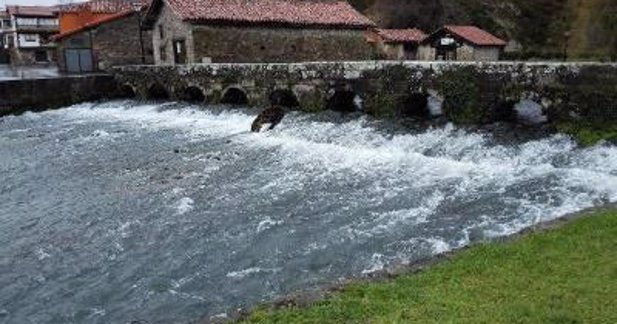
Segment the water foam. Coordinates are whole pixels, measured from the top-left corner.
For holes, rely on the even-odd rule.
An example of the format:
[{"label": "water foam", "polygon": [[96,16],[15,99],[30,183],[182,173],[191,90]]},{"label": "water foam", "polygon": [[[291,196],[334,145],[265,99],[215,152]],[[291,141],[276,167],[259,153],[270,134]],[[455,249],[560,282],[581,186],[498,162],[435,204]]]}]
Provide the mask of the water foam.
[{"label": "water foam", "polygon": [[[551,220],[565,214],[603,203],[617,201],[617,147],[603,146],[581,149],[568,137],[559,135],[510,146],[493,144],[489,135],[469,132],[451,125],[432,129],[416,134],[390,134],[373,127],[370,120],[364,117],[341,122],[322,121],[300,113],[290,113],[274,131],[256,134],[247,131],[255,115],[252,111],[232,110],[214,112],[197,110],[192,108],[162,110],[157,104],[136,104],[128,110],[113,102],[104,107],[94,107],[90,104],[77,105],[57,112],[49,112],[73,120],[108,120],[143,128],[180,130],[191,140],[233,137],[233,142],[251,150],[276,150],[279,173],[257,190],[272,195],[273,199],[303,187],[308,183],[365,181],[363,201],[349,202],[379,207],[379,210],[366,210],[369,216],[331,229],[332,243],[343,237],[351,240],[384,236],[393,231],[426,225],[438,211],[454,201],[472,201],[488,195],[495,196],[497,204],[503,204],[504,210],[481,211],[485,219],[461,227],[458,238],[446,241],[435,237],[423,238],[423,244],[432,245],[434,254],[469,243],[470,231],[482,237],[489,237],[512,234],[539,222]],[[411,205],[386,207],[410,190],[428,191]],[[257,224],[255,231],[260,232],[281,223],[266,218]],[[203,172],[212,173],[220,169],[223,162],[205,164]],[[184,213],[193,205],[187,201],[177,206],[179,213]],[[243,272],[234,272],[231,276],[242,276],[259,270],[253,268]],[[346,204],[341,210],[357,208]]]}]

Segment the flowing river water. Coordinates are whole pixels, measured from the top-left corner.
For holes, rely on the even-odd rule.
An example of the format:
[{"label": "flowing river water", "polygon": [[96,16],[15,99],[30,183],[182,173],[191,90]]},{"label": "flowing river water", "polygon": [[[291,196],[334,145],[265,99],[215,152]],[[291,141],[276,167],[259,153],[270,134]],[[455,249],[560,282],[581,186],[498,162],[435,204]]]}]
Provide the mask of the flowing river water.
[{"label": "flowing river water", "polygon": [[76,105],[58,110],[0,118],[0,323],[182,323],[224,314],[239,307],[250,307],[286,294],[424,258],[486,238],[511,234],[531,225],[590,207],[617,201],[617,147],[607,145],[582,149],[562,134],[521,143],[501,144],[488,134],[464,131],[449,125],[415,133],[400,133],[361,116],[289,114],[274,131],[256,134],[246,132],[257,112],[249,109],[206,108],[187,104],[114,101]]}]

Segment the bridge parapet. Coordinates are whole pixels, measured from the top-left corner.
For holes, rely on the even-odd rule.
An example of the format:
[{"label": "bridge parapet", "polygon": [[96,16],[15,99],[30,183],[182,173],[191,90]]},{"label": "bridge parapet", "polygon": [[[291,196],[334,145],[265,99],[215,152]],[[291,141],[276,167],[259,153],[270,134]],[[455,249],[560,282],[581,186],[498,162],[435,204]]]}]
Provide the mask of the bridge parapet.
[{"label": "bridge parapet", "polygon": [[529,99],[541,104],[552,120],[600,119],[617,122],[617,64],[594,63],[490,62],[363,61],[359,62],[318,62],[283,64],[205,64],[185,66],[127,66],[115,68],[113,72],[118,82],[125,85],[139,95],[146,98],[168,97],[172,99],[204,101],[213,104],[227,103],[266,106],[273,102],[281,103],[308,111],[317,111],[325,109],[350,110],[357,109],[361,101],[363,110],[374,116],[391,117],[422,114],[426,109],[425,101],[416,99],[429,93],[442,98],[445,116],[457,123],[483,123],[510,118],[514,104],[522,99]]}]

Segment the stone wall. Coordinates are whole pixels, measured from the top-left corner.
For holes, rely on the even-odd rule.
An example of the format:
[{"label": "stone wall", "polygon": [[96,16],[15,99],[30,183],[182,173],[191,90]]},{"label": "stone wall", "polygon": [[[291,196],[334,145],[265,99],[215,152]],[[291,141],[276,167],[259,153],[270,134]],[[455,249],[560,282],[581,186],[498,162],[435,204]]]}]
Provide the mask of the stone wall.
[{"label": "stone wall", "polygon": [[469,44],[465,43],[463,43],[461,47],[460,45],[456,50],[456,59],[460,61],[472,61],[476,60],[474,53],[475,48]]},{"label": "stone wall", "polygon": [[[112,66],[132,64],[142,64],[139,25],[139,17],[136,13],[125,18],[116,20],[109,23],[104,24],[93,30],[93,48],[95,57],[99,70],[105,70]],[[153,52],[151,39],[152,39],[151,31],[142,31],[141,40],[144,45],[144,53],[146,64],[152,64],[153,60],[152,56]]]},{"label": "stone wall", "polygon": [[[170,10],[167,5],[162,6],[161,11],[156,22],[153,26],[152,33],[152,47],[154,51],[154,62],[158,65],[167,65],[174,64],[174,57],[172,40],[184,39],[186,41],[187,51],[187,63],[202,63],[195,60],[193,45],[192,29],[190,25],[181,21],[179,17]],[[161,29],[163,37],[161,39]]]},{"label": "stone wall", "polygon": [[500,54],[502,50],[500,47],[476,47],[474,50],[474,59],[478,61],[498,61],[500,58]]},{"label": "stone wall", "polygon": [[298,62],[307,61],[366,60],[370,58],[372,53],[371,46],[366,43],[363,30],[307,29],[216,26],[194,26],[193,31],[193,38],[195,42],[194,56],[197,61],[201,61],[201,57],[209,57],[214,63],[223,62],[246,63],[255,62]]},{"label": "stone wall", "polygon": [[31,79],[4,81],[0,82],[0,93],[5,94],[11,94],[7,96],[4,95],[0,96],[0,116],[20,113],[29,110],[43,110],[65,106],[80,102],[113,97],[118,92],[116,83],[112,75],[91,75],[89,76],[80,76],[56,78],[44,79]]},{"label": "stone wall", "polygon": [[[139,23],[137,14],[133,14],[127,17],[103,24],[93,29],[83,31],[67,37],[58,42],[58,49],[57,53],[59,66],[62,71],[66,71],[66,63],[64,59],[64,49],[84,49],[91,48],[93,52],[94,67],[98,70],[106,70],[114,66],[142,63],[140,38],[139,31]],[[141,35],[144,46],[144,53],[146,64],[153,64],[152,41],[152,32],[143,30]]]},{"label": "stone wall", "polygon": [[418,59],[420,60],[427,61],[431,61],[435,60],[436,54],[435,48],[429,45],[421,45],[418,49]]}]

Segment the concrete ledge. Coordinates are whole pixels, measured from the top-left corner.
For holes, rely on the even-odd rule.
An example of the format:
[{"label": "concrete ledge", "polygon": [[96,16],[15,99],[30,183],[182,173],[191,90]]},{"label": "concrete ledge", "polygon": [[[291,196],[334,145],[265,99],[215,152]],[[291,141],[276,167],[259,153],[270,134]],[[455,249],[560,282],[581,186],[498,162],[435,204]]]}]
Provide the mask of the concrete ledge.
[{"label": "concrete ledge", "polygon": [[95,74],[97,75],[73,76],[69,76],[56,78],[36,79],[12,80],[0,82],[0,116],[22,113],[26,111],[37,111],[61,107],[81,102],[115,97],[117,90],[116,82],[113,76],[105,74]]}]

